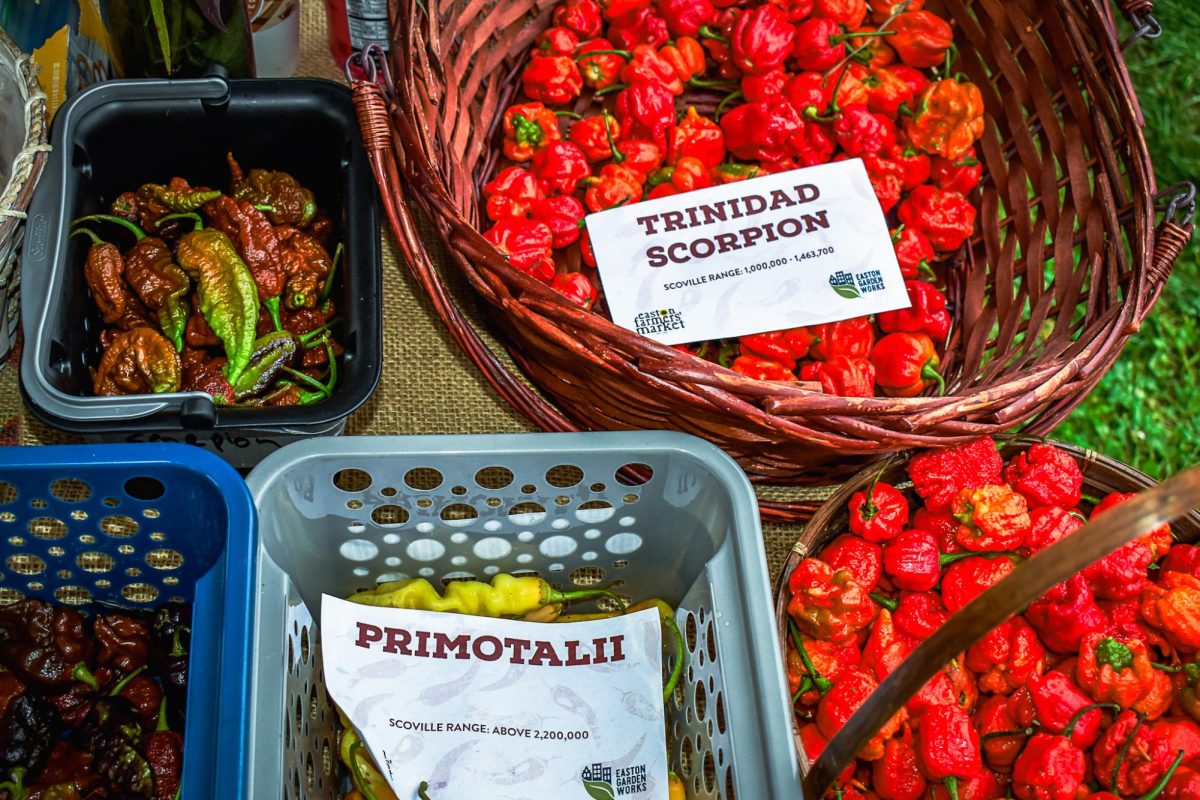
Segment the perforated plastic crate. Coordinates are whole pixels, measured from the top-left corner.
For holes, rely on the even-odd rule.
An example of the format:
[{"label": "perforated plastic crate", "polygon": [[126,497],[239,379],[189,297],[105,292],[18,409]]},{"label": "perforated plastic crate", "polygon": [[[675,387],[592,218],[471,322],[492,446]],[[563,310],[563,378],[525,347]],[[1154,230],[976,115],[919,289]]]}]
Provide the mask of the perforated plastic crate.
[{"label": "perforated plastic crate", "polygon": [[0,604],[27,597],[72,604],[88,615],[96,600],[146,610],[170,599],[192,603],[192,630],[183,771],[183,800],[240,797],[245,778],[249,653],[254,594],[255,514],[250,494],[237,472],[216,456],[182,444],[0,447],[0,553]]},{"label": "perforated plastic crate", "polygon": [[317,620],[322,592],[342,597],[380,581],[419,576],[435,581],[529,570],[567,587],[620,579],[619,593],[639,599],[658,595],[674,605],[687,641],[682,686],[667,707],[671,765],[686,779],[689,798],[798,799],[798,767],[790,739],[790,704],[773,622],[769,585],[754,492],[733,460],[704,441],[684,434],[639,432],[435,437],[353,437],[288,445],[262,462],[248,477],[261,520],[260,595],[257,614],[252,707],[251,798],[340,798],[345,780],[338,765],[338,722],[324,685]]}]

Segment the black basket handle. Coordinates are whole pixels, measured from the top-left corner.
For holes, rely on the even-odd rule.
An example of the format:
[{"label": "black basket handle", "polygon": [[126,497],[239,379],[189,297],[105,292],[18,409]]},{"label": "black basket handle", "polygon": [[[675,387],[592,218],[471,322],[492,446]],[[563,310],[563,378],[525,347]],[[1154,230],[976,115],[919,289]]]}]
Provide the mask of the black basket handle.
[{"label": "black basket handle", "polygon": [[1121,44],[1122,49],[1127,48],[1136,42],[1143,39],[1153,40],[1159,38],[1163,33],[1163,28],[1153,13],[1154,4],[1153,0],[1118,0],[1117,5],[1134,30]]},{"label": "black basket handle", "polygon": [[1102,557],[1157,526],[1177,519],[1200,505],[1200,466],[1196,466],[1112,509],[1084,527],[1035,555],[954,615],[931,636],[923,641],[878,687],[828,743],[803,780],[805,798],[821,798],[844,769],[880,727],[880,721],[887,720],[903,707],[938,670],[998,625],[1052,588]]}]

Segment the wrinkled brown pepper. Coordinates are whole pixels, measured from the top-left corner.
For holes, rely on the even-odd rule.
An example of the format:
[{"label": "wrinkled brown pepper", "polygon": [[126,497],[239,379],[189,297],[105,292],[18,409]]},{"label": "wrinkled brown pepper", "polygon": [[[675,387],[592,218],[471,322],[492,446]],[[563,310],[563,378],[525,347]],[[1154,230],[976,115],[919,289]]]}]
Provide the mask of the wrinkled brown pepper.
[{"label": "wrinkled brown pepper", "polygon": [[188,319],[185,331],[185,344],[193,348],[214,347],[220,346],[220,340],[212,330],[200,311],[198,295],[194,293],[191,298],[191,304],[192,312]]},{"label": "wrinkled brown pepper", "polygon": [[78,612],[67,606],[53,607],[36,600],[25,600],[0,608],[0,662],[24,681],[52,686],[60,686],[73,682],[72,672],[77,664],[89,664],[94,654],[94,647],[90,638],[84,633],[84,620]]},{"label": "wrinkled brown pepper", "polygon": [[118,248],[110,243],[103,242],[90,246],[84,270],[85,278],[104,323],[115,324],[126,330],[144,323],[146,312],[139,300],[132,292],[125,279],[125,262]]},{"label": "wrinkled brown pepper", "polygon": [[279,296],[284,288],[286,276],[281,260],[279,243],[273,228],[265,215],[246,200],[222,196],[204,205],[203,209],[213,227],[225,233],[234,243],[239,254],[249,269],[257,286],[260,299]]},{"label": "wrinkled brown pepper", "polygon": [[278,238],[280,255],[284,269],[288,277],[284,305],[290,309],[315,308],[326,278],[332,266],[331,256],[317,239],[293,226],[287,225],[275,227],[275,233]]},{"label": "wrinkled brown pepper", "polygon": [[234,400],[232,386],[223,374],[222,369],[226,362],[225,357],[208,358],[190,363],[184,368],[182,382],[182,390],[204,392],[212,396],[217,403],[232,404]]},{"label": "wrinkled brown pepper", "polygon": [[152,328],[140,327],[120,334],[105,351],[94,377],[94,393],[99,396],[158,393],[179,391],[181,370],[179,356],[171,342]]},{"label": "wrinkled brown pepper", "polygon": [[294,225],[304,228],[312,222],[316,214],[315,198],[312,192],[304,188],[291,174],[252,168],[247,176],[230,152],[227,156],[231,174],[232,194],[237,198],[248,201],[253,205],[270,205],[273,210],[266,213],[273,225]]},{"label": "wrinkled brown pepper", "polygon": [[148,625],[144,622],[126,615],[114,613],[115,614],[97,615],[93,623],[93,630],[100,649],[97,659],[101,665],[112,666],[126,673],[130,672],[146,664],[150,641],[150,631]]}]

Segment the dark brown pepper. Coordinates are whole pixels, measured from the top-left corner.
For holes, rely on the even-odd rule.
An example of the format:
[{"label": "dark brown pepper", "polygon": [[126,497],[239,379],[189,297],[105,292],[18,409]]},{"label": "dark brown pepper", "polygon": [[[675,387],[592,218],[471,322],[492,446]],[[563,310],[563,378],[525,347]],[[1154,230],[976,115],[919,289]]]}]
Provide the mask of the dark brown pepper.
[{"label": "dark brown pepper", "polygon": [[155,330],[148,327],[138,327],[119,335],[105,351],[95,374],[93,387],[96,395],[103,396],[171,392],[179,390],[181,368],[179,356],[172,343]]},{"label": "dark brown pepper", "polygon": [[203,210],[210,221],[211,226],[225,233],[234,243],[239,254],[252,274],[261,299],[279,296],[283,290],[286,277],[276,234],[266,216],[247,200],[222,196],[204,205]]}]

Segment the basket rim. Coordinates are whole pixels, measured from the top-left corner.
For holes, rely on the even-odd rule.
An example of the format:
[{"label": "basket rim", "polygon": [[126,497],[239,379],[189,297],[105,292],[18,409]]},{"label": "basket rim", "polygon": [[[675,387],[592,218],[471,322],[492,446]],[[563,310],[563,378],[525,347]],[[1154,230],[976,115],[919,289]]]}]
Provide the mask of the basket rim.
[{"label": "basket rim", "polygon": [[[23,214],[28,208],[45,159],[49,128],[47,116],[47,99],[38,81],[32,57],[23,53],[12,38],[0,28],[0,68],[7,68],[14,72],[21,90],[21,101],[25,108],[25,133],[21,150],[14,160],[14,166],[19,162],[27,162],[28,166],[22,165],[21,169],[13,169],[0,193],[0,208]],[[0,219],[0,241],[5,241],[17,223],[21,221],[20,216],[6,216]]]}]

